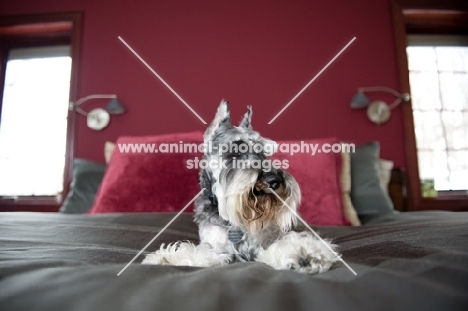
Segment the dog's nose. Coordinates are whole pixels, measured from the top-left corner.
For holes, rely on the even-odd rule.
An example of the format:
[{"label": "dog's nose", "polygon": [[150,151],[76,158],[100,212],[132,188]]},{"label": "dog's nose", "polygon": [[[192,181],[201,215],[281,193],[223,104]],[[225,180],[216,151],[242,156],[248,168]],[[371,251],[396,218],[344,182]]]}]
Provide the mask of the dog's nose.
[{"label": "dog's nose", "polygon": [[269,189],[270,188],[274,190],[278,189],[283,181],[282,177],[277,174],[273,173],[267,173],[263,175],[263,181],[269,185]]}]

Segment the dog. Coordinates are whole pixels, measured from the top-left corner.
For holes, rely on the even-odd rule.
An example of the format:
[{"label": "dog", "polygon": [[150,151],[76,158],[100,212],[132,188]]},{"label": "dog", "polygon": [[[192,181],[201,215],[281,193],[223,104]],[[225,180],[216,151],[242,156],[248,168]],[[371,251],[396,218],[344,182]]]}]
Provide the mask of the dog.
[{"label": "dog", "polygon": [[[228,102],[222,101],[212,122],[204,134],[204,145],[212,148],[205,148],[203,159],[211,164],[200,170],[199,180],[204,193],[195,200],[194,218],[199,228],[200,244],[196,245],[190,242],[178,242],[161,246],[159,250],[146,256],[142,264],[177,265],[208,267],[221,266],[236,262],[259,261],[279,270],[292,270],[302,273],[312,274],[325,272],[339,259],[339,255],[332,251],[336,246],[316,237],[298,222],[296,215],[301,199],[300,187],[292,175],[276,166],[258,166],[259,163],[268,163],[268,156],[277,144],[273,141],[265,138],[251,128],[252,110],[250,105],[238,127],[231,124]],[[276,196],[270,191],[276,191]]]}]

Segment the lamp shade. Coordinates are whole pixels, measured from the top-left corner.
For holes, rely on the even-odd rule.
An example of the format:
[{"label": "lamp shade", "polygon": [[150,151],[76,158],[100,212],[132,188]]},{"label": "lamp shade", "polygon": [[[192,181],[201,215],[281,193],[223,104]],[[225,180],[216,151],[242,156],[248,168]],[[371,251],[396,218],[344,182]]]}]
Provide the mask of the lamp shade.
[{"label": "lamp shade", "polygon": [[352,99],[350,107],[353,109],[358,109],[367,107],[370,102],[369,98],[368,98],[361,92],[360,92],[356,94]]},{"label": "lamp shade", "polygon": [[117,98],[112,98],[109,102],[105,110],[111,114],[122,114],[126,111],[124,107],[121,103]]}]

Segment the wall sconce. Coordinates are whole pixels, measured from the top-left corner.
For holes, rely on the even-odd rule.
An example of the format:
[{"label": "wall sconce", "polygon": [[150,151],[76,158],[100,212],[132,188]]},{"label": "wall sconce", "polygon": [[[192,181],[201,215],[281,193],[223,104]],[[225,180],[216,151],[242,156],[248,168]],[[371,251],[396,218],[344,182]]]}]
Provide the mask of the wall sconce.
[{"label": "wall sconce", "polygon": [[[367,115],[370,121],[374,123],[379,125],[384,123],[388,121],[391,115],[391,110],[397,106],[403,101],[410,101],[410,94],[407,93],[401,94],[394,90],[390,88],[386,87],[365,87],[358,89],[358,93],[352,99],[350,107],[353,109],[358,109],[367,108]],[[392,104],[388,105],[383,101],[379,100],[371,102],[368,97],[364,93],[366,92],[385,92],[390,93],[396,96],[397,98]]]},{"label": "wall sconce", "polygon": [[[94,95],[90,95],[82,98],[74,102],[69,102],[69,110],[74,110],[78,113],[87,117],[87,126],[92,129],[98,131],[108,126],[110,119],[110,114],[119,115],[117,114],[122,114],[126,111],[124,107],[121,103],[117,98],[117,95],[114,94],[110,95],[103,95],[98,94]],[[95,108],[88,112],[84,111],[80,106],[82,104],[87,101],[93,99],[111,99],[105,109],[99,108]]]}]

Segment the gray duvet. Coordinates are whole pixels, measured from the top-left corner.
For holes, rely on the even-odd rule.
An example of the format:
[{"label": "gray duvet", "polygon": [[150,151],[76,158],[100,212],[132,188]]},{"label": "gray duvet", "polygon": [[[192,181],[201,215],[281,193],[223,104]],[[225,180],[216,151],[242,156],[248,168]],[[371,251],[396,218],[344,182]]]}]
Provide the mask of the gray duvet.
[{"label": "gray duvet", "polygon": [[[219,268],[202,268],[140,265],[143,255],[119,276],[117,274],[167,223],[175,214],[130,214],[74,215],[31,213],[0,213],[0,310],[269,310],[468,310],[468,213],[434,212],[414,212],[381,217],[372,220],[362,227],[315,227],[323,237],[330,238],[340,245],[344,260],[356,270],[357,277],[339,262],[328,272],[317,275],[302,275],[292,271],[276,271],[261,263],[239,263]],[[190,214],[182,214],[146,251],[156,250],[162,242],[173,242],[179,240],[197,240],[197,231]]]}]

